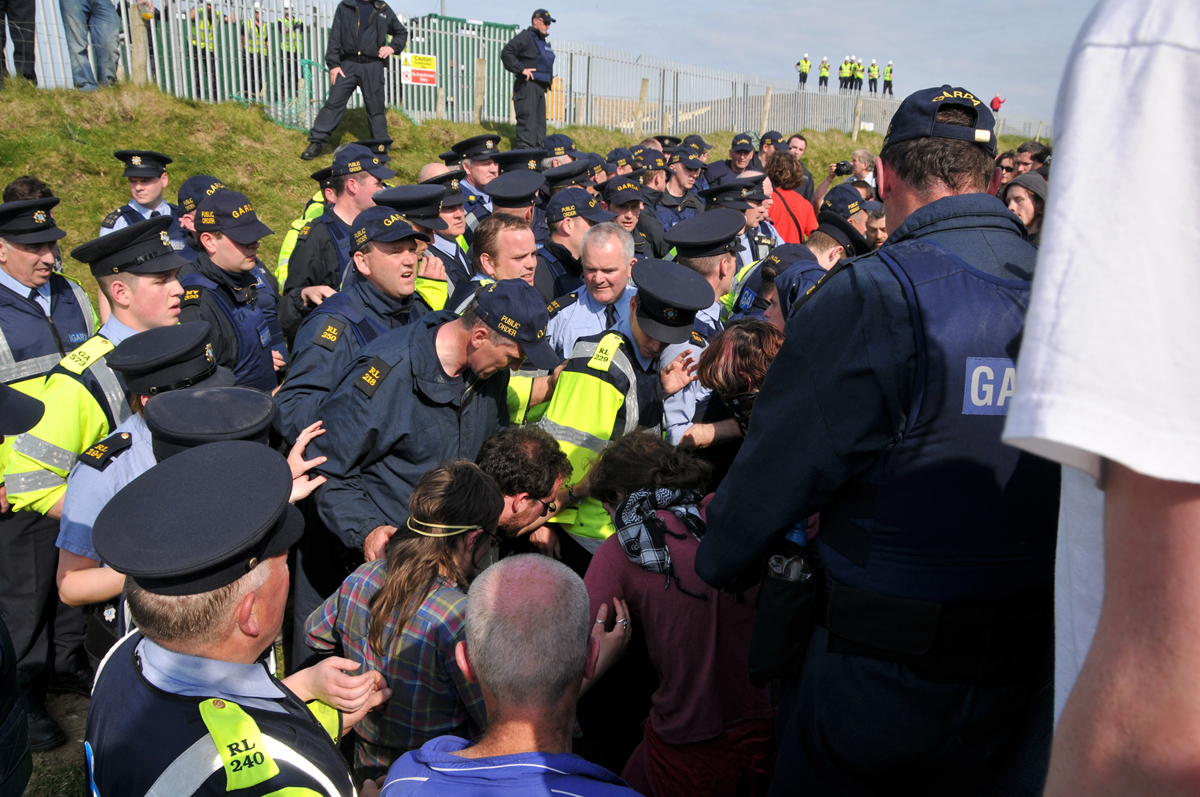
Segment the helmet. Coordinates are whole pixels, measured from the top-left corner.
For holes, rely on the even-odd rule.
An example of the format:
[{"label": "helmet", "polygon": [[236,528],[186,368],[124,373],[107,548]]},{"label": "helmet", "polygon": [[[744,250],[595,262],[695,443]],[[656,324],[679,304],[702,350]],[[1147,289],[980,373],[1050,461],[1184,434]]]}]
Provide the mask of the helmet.
[{"label": "helmet", "polygon": [[808,58],[808,54],[806,52],[803,57],[806,58]]},{"label": "helmet", "polygon": [[893,62],[889,60],[888,63],[888,65],[892,65]]},{"label": "helmet", "polygon": [[876,59],[872,59],[872,64],[876,64]]}]

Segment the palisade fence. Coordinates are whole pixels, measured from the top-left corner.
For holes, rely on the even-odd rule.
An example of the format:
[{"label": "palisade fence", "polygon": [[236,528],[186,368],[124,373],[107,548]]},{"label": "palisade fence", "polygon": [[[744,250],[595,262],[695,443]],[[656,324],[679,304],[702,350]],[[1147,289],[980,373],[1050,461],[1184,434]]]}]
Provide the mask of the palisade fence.
[{"label": "palisade fence", "polygon": [[[157,84],[163,91],[182,98],[211,102],[234,101],[264,105],[269,116],[281,124],[307,131],[331,87],[323,56],[337,0],[153,0],[153,6],[118,0],[122,23],[120,70],[125,78]],[[835,82],[829,93],[819,93],[813,83],[802,93],[796,83],[707,68],[581,43],[551,39],[557,56],[554,84],[547,98],[549,125],[592,125],[628,132],[632,137],[654,133],[685,134],[730,131],[854,130],[856,118],[861,129],[883,133],[899,103],[895,100],[839,94]],[[390,58],[386,75],[386,102],[416,121],[443,118],[459,122],[514,122],[511,103],[512,75],[501,68],[500,51],[520,27],[428,15],[402,19],[409,31],[408,54],[436,56],[436,85],[404,83],[400,57]],[[72,87],[67,39],[56,0],[37,0],[37,70],[41,87]],[[1052,126],[1037,119],[1000,115],[999,133],[1050,138]],[[356,94],[349,107],[361,107],[361,94]],[[144,62],[144,75],[133,66]]]}]

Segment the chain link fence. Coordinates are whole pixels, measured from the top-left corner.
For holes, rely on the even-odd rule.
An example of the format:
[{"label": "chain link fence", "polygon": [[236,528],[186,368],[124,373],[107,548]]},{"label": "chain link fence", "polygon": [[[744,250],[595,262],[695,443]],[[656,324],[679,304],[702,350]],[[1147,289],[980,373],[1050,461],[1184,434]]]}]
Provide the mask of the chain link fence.
[{"label": "chain link fence", "polygon": [[[234,101],[264,105],[269,116],[280,124],[307,131],[331,88],[323,58],[336,0],[152,0],[153,6],[118,0],[121,23],[120,70],[124,77],[153,83],[176,97],[206,102]],[[795,83],[704,67],[583,43],[551,39],[557,56],[554,83],[547,99],[549,125],[590,125],[625,131],[634,136],[660,132],[678,135],[735,130],[827,130],[885,132],[899,101],[866,94],[840,94],[835,84],[826,94],[817,90],[815,68],[805,92]],[[458,122],[515,122],[511,101],[513,76],[502,68],[500,50],[521,28],[517,26],[429,15],[402,19],[409,31],[407,58],[392,57],[386,71],[385,101],[417,122],[440,117]],[[37,0],[36,56],[40,86],[72,87],[69,47],[57,0]],[[998,133],[1052,138],[1052,126],[1043,120],[1000,114]],[[413,56],[434,56],[435,61],[424,60],[425,71],[411,69]],[[348,107],[361,107],[361,94],[356,94]]]}]

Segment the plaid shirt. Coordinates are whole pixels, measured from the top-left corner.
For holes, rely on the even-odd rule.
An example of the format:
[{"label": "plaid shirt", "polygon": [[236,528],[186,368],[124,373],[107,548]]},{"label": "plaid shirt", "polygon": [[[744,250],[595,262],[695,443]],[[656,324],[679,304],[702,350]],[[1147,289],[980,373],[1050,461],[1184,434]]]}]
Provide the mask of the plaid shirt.
[{"label": "plaid shirt", "polygon": [[369,644],[369,601],[382,586],[386,573],[385,560],[381,559],[361,565],[306,622],[307,644],[316,650],[332,650],[340,646],[345,657],[363,664],[356,674],[373,668],[383,674],[394,694],[382,708],[367,715],[356,728],[360,738],[355,751],[357,767],[387,767],[406,752],[440,736],[453,735],[475,740],[481,735],[486,722],[485,704],[478,685],[468,683],[455,662],[454,648],[465,636],[466,597],[452,580],[436,576],[423,603],[399,634],[393,619],[386,625],[383,636],[387,652],[382,658]]}]

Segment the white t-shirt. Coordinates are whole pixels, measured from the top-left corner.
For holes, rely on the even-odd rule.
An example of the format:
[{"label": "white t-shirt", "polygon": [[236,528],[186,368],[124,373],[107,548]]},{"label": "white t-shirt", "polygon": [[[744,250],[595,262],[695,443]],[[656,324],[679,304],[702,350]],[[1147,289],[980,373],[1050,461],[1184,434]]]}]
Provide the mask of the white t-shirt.
[{"label": "white t-shirt", "polygon": [[[1010,444],[1065,464],[1056,569],[1056,718],[1060,713],[1094,637],[1103,593],[1103,494],[1095,487],[1103,459],[1114,460],[1140,473],[1165,480],[1200,483],[1200,263],[1200,224],[1194,215],[1200,197],[1200,4],[1175,0],[1104,0],[1093,12],[1074,47],[1058,100],[1050,197],[1018,369],[1016,393],[1003,435]],[[1160,177],[1165,161],[1182,172],[1171,184],[1166,204]]]}]

